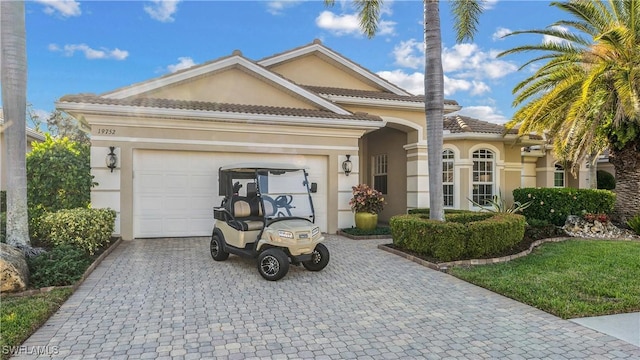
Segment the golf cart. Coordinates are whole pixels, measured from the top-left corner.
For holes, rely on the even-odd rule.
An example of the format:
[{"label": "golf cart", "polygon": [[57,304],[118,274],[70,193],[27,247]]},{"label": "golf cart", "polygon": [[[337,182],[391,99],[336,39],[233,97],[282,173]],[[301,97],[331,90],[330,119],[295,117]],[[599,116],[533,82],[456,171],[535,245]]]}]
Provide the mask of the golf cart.
[{"label": "golf cart", "polygon": [[258,258],[258,271],[263,278],[273,281],[279,280],[288,272],[290,264],[298,265],[302,264],[308,271],[321,271],[329,263],[329,251],[322,242],[324,238],[315,222],[315,216],[311,193],[316,191],[318,185],[309,183],[306,170],[297,166],[276,164],[256,164],[225,165],[219,169],[219,195],[224,196],[220,206],[214,208],[215,223],[210,244],[211,255],[215,261],[225,261],[230,253],[243,257]]}]

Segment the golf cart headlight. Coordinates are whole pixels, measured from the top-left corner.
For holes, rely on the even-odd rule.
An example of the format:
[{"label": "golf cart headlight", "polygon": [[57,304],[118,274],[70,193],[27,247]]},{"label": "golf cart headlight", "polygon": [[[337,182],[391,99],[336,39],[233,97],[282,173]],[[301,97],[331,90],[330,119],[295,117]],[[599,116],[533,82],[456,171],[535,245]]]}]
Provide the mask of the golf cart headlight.
[{"label": "golf cart headlight", "polygon": [[314,227],[312,230],[312,237],[314,237],[319,234],[320,230],[319,227]]},{"label": "golf cart headlight", "polygon": [[293,233],[289,231],[282,230],[278,230],[278,236],[283,237],[281,238],[293,239],[294,237]]}]

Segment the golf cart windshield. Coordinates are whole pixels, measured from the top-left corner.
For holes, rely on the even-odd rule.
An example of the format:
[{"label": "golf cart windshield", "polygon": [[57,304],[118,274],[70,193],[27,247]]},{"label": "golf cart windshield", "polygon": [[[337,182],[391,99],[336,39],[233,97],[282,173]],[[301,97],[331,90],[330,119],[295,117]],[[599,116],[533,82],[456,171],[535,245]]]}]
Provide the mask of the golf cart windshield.
[{"label": "golf cart windshield", "polygon": [[314,214],[313,207],[309,193],[307,180],[304,169],[296,170],[279,170],[269,169],[269,170],[258,170],[258,186],[265,209],[265,218],[272,219],[284,217],[298,217],[308,219],[314,222]]}]

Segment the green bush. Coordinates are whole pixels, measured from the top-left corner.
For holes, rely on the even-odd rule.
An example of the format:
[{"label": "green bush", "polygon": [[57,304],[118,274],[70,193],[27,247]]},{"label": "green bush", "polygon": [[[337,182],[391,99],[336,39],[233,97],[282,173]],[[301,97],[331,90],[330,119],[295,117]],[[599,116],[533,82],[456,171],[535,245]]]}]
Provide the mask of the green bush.
[{"label": "green bush", "polygon": [[29,206],[29,225],[31,238],[38,239],[47,235],[40,232],[40,219],[44,214],[64,209],[87,208],[90,203],[90,195],[91,187],[96,185],[90,172],[90,149],[88,145],[74,142],[66,138],[53,138],[47,134],[44,142],[33,144],[32,151],[27,154],[26,162],[28,183],[27,188],[27,198]]},{"label": "green bush", "polygon": [[611,190],[615,189],[616,185],[616,181],[614,176],[610,173],[606,171],[602,170],[597,170],[597,189]]},{"label": "green bush", "polygon": [[521,241],[524,235],[525,221],[522,215],[499,213],[501,214],[459,211],[446,215],[447,222],[442,222],[428,219],[425,214],[412,214],[395,216],[390,219],[390,223],[394,245],[417,253],[422,255],[431,256],[443,261],[448,261],[480,257],[499,254]]},{"label": "green bush", "polygon": [[73,245],[83,250],[92,255],[100,248],[109,242],[114,229],[114,222],[116,215],[115,211],[108,209],[93,209],[78,208],[69,210],[62,210],[44,215],[41,220],[42,231],[48,235],[48,239],[44,240],[54,246],[58,246],[68,244]]},{"label": "green bush", "polygon": [[607,190],[583,189],[561,188],[521,188],[513,190],[514,201],[522,202],[533,201],[529,207],[523,210],[522,214],[528,219],[534,218],[535,219],[548,221],[553,224],[561,227],[565,222],[568,215],[582,215],[586,213],[601,213],[610,214],[613,210],[613,206],[615,202],[615,194]]},{"label": "green bush", "polygon": [[0,191],[0,212],[6,212],[7,208],[6,199],[6,191]]},{"label": "green bush", "polygon": [[80,279],[88,267],[91,263],[90,257],[82,250],[77,248],[72,245],[60,245],[47,252],[31,258],[27,258],[30,275],[29,279],[31,287],[36,288],[55,286],[63,286],[72,285]]},{"label": "green bush", "polygon": [[376,227],[375,229],[371,230],[364,230],[354,227],[350,228],[346,228],[342,229],[343,232],[354,236],[380,235],[390,235],[391,233],[390,228],[386,227]]},{"label": "green bush", "polygon": [[[408,214],[424,214],[429,215],[430,209],[428,208],[414,208],[416,209],[412,209],[408,210]],[[468,210],[450,209],[446,209],[444,210],[445,214],[461,213],[468,212],[470,212]]]},{"label": "green bush", "polygon": [[627,224],[636,234],[640,235],[640,214],[637,214],[627,222]]}]

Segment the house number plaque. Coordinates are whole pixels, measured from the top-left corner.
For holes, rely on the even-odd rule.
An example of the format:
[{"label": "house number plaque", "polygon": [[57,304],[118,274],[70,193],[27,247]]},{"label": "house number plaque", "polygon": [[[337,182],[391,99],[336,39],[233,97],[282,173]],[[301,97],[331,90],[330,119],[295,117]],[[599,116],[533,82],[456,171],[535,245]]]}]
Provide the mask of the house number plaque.
[{"label": "house number plaque", "polygon": [[97,134],[100,135],[114,135],[116,134],[116,130],[111,128],[100,128],[97,130]]}]

